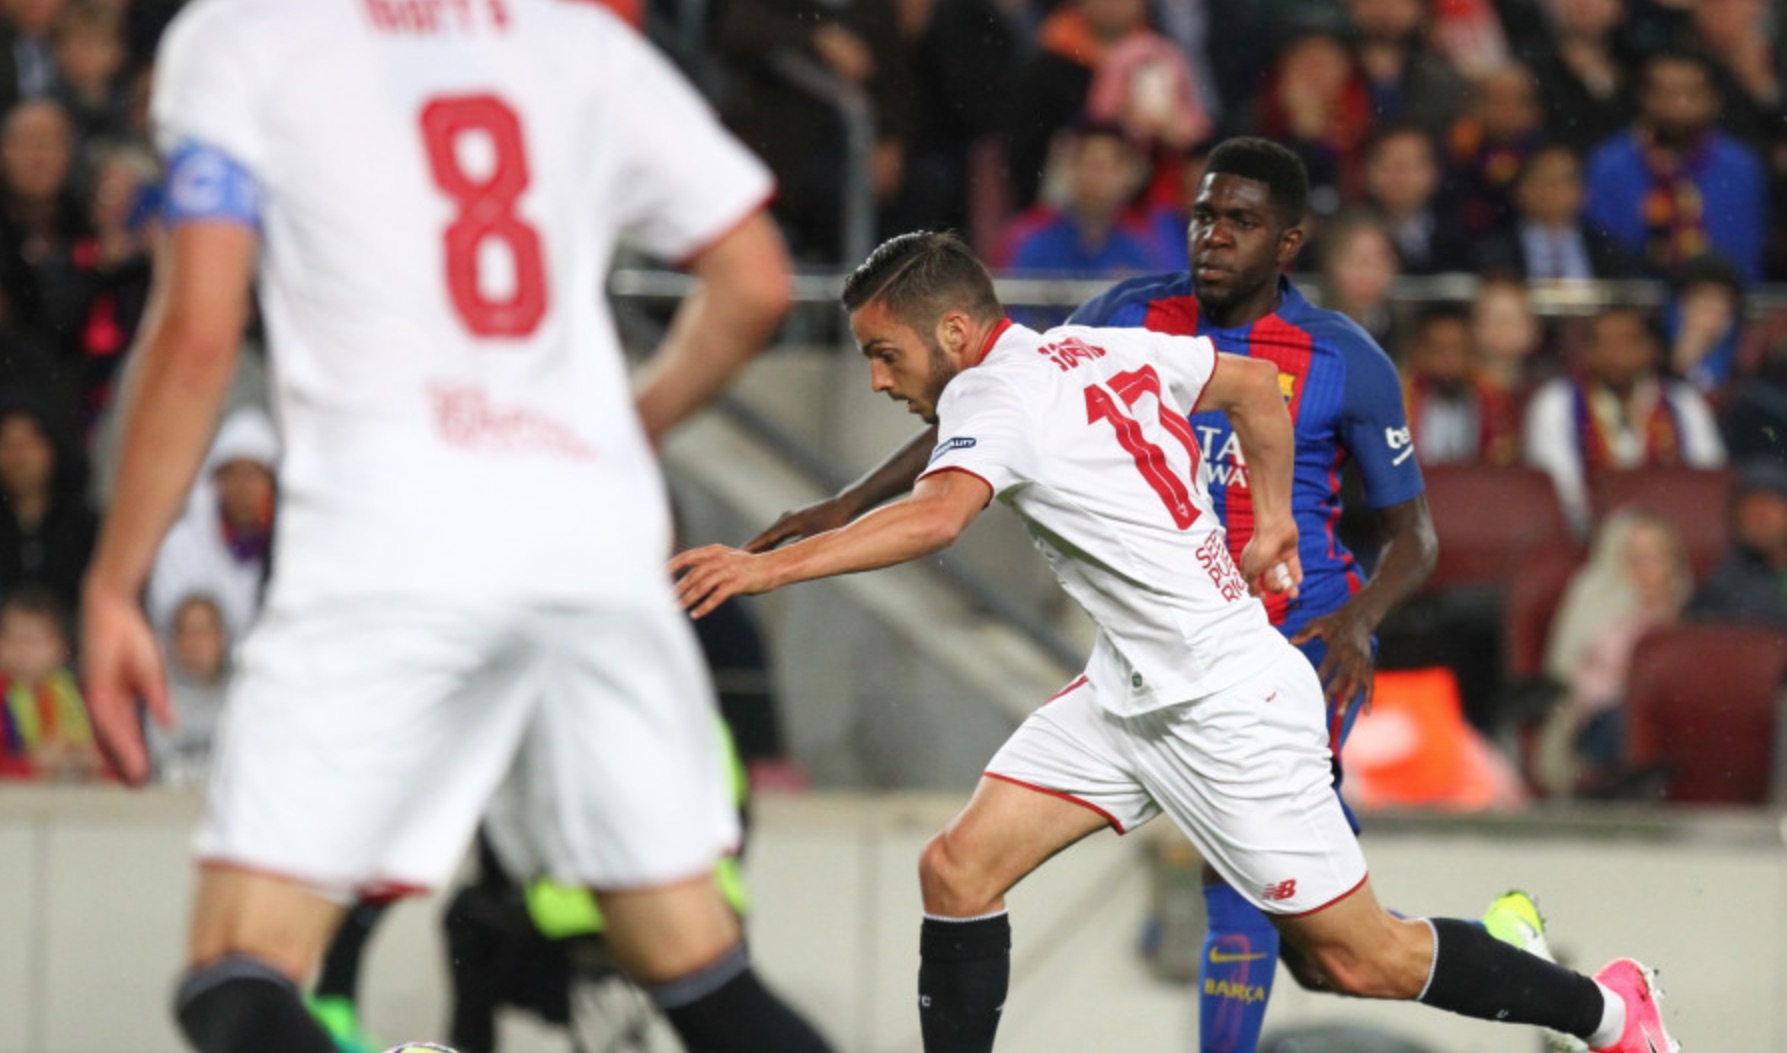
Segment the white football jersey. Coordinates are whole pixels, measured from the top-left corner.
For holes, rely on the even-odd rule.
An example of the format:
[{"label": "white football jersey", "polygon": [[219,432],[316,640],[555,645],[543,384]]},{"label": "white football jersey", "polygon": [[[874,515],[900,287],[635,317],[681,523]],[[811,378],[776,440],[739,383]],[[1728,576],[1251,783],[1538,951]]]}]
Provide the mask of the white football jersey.
[{"label": "white football jersey", "polygon": [[996,335],[982,361],[951,379],[938,404],[939,441],[925,474],[957,469],[979,476],[1019,515],[1065,589],[1091,615],[1099,630],[1088,672],[1100,685],[1101,704],[1122,716],[1209,696],[1284,658],[1287,649],[1229,555],[1226,538],[1197,469],[1201,453],[1186,419],[1216,367],[1215,347],[1207,338],[1174,336],[1143,330],[1064,326],[1040,333],[1013,324]]},{"label": "white football jersey", "polygon": [[704,102],[643,39],[596,4],[542,0],[196,0],[178,16],[161,49],[152,112],[164,151],[195,143],[224,153],[252,173],[260,188],[261,284],[284,448],[273,600],[376,594],[582,599],[664,586],[670,542],[662,479],[634,412],[625,366],[602,289],[618,238],[667,259],[684,260],[726,234],[765,202],[773,189],[766,169],[721,129]]}]

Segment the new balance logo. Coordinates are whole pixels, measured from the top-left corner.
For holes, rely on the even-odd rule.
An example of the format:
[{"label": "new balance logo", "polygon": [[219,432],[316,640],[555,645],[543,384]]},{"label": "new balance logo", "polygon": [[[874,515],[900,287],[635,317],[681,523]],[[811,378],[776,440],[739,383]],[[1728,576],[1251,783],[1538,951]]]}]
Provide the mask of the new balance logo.
[{"label": "new balance logo", "polygon": [[1296,894],[1296,881],[1292,879],[1275,884],[1266,885],[1262,891],[1262,898],[1268,901],[1282,901],[1292,899]]}]

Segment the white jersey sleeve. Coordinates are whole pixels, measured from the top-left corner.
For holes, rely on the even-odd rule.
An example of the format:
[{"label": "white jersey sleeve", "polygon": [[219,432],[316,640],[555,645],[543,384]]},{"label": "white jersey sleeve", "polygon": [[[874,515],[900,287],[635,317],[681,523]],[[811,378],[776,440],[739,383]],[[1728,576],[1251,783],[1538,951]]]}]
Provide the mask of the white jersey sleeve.
[{"label": "white jersey sleeve", "polygon": [[620,81],[636,99],[650,99],[653,104],[621,107],[621,131],[629,145],[627,170],[616,184],[620,196],[612,203],[621,226],[631,242],[648,253],[679,262],[698,254],[767,202],[774,189],[767,167],[722,128],[707,104],[657,51],[641,47],[627,52],[633,68]]},{"label": "white jersey sleeve", "polygon": [[1218,362],[1216,347],[1210,338],[1183,336],[1149,332],[1147,339],[1157,346],[1161,372],[1176,401],[1195,413],[1202,394],[1215,373]]},{"label": "white jersey sleeve", "polygon": [[166,154],[187,141],[201,142],[224,152],[254,173],[264,173],[268,154],[263,122],[255,116],[262,88],[254,71],[255,49],[238,39],[242,21],[228,17],[227,5],[202,1],[191,5],[172,23],[158,52],[151,115],[157,146]]},{"label": "white jersey sleeve", "polygon": [[972,368],[953,378],[939,402],[938,442],[923,476],[946,470],[964,471],[983,479],[998,497],[1035,476],[1036,445],[1030,433],[1032,425],[1028,401],[1012,377]]}]

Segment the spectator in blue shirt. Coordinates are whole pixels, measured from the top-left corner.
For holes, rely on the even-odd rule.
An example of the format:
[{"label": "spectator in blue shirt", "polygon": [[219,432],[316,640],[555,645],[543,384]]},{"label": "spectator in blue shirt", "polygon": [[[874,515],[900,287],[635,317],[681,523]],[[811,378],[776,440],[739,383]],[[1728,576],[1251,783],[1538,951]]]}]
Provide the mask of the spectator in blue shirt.
[{"label": "spectator in blue shirt", "polygon": [[1599,146],[1588,160],[1586,218],[1641,256],[1655,275],[1666,276],[1688,261],[1713,251],[1731,261],[1748,284],[1760,280],[1768,213],[1764,166],[1752,150],[1714,127],[1723,104],[1712,69],[1705,57],[1686,50],[1667,50],[1647,58],[1641,76],[1639,116],[1632,126]]}]

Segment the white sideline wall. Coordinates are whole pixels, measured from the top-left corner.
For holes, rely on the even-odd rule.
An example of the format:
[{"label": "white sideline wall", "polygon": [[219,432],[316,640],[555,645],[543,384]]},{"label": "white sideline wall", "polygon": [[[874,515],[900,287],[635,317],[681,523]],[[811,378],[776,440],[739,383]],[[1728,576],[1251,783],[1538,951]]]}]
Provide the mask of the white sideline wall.
[{"label": "white sideline wall", "polygon": [[[1471,915],[1510,885],[1539,893],[1560,952],[1581,966],[1628,954],[1662,966],[1670,1025],[1691,1051],[1787,1050],[1787,858],[1780,816],[1707,814],[1685,819],[1622,811],[1609,818],[1462,820],[1368,818],[1367,850],[1380,899],[1405,911]],[[180,1049],[166,1006],[180,955],[190,884],[186,842],[198,802],[187,794],[11,786],[0,787],[0,1053],[172,1053]],[[913,996],[918,910],[914,860],[924,840],[957,806],[953,796],[804,796],[762,799],[748,862],[754,955],[768,980],[822,1024],[842,1053],[902,1053],[919,1049]],[[1100,834],[1056,859],[1013,894],[1014,982],[999,1045],[1007,1053],[1190,1051],[1195,1008],[1191,990],[1152,979],[1135,951],[1151,893],[1150,830],[1124,838]],[[438,937],[439,897],[401,905],[374,939],[362,991],[370,1029],[386,1043],[439,1037],[445,1010],[445,978]],[[1282,974],[1266,1027],[1346,1020],[1383,1026],[1446,1053],[1534,1053],[1539,1043],[1531,1031],[1467,1020],[1422,1007],[1356,1002],[1304,993]],[[517,1021],[505,1023],[505,1049],[512,1053],[566,1050],[552,1032]]]}]

